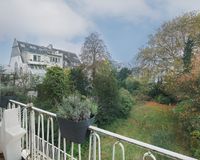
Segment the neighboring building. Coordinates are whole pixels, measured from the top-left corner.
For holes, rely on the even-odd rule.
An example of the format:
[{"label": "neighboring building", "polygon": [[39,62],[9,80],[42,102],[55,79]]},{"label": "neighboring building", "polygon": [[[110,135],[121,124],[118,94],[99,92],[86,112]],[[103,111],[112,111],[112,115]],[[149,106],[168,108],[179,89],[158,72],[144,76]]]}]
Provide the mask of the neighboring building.
[{"label": "neighboring building", "polygon": [[73,53],[53,48],[53,47],[50,43],[50,45],[46,47],[19,41],[18,42],[15,38],[12,48],[11,56],[10,61],[10,71],[18,74],[23,73],[28,73],[37,75],[42,76],[46,73],[46,68],[54,66],[58,66],[62,68],[69,67],[74,67],[79,65],[80,64],[80,60],[79,60],[77,55]]}]

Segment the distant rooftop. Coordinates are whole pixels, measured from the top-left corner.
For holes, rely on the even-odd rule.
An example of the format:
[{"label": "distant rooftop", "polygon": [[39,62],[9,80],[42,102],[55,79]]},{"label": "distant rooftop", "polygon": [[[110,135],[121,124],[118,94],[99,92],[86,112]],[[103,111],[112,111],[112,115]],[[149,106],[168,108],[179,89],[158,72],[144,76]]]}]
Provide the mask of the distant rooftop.
[{"label": "distant rooftop", "polygon": [[75,53],[69,52],[70,51],[66,51],[59,49],[53,48],[53,45],[51,44],[46,47],[33,44],[29,43],[16,40],[17,42],[17,44],[21,53],[26,51],[38,54],[55,54],[60,55],[58,54],[63,54],[64,61],[65,60],[70,60],[71,62],[80,63],[80,61]]}]

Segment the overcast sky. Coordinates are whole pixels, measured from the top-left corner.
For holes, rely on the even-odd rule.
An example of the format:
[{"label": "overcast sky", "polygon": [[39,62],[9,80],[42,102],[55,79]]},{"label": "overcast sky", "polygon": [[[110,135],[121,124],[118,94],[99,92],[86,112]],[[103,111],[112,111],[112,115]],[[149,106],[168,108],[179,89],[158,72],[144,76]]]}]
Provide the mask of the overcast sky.
[{"label": "overcast sky", "polygon": [[116,60],[126,63],[130,62],[140,47],[144,46],[148,39],[148,35],[154,33],[157,28],[165,21],[187,12],[200,9],[200,0],[0,0],[0,64],[9,64],[11,49],[14,38],[19,40],[45,46],[51,43],[56,48],[62,49],[74,52],[78,54],[86,36],[90,33],[95,31],[100,33],[112,56]]}]

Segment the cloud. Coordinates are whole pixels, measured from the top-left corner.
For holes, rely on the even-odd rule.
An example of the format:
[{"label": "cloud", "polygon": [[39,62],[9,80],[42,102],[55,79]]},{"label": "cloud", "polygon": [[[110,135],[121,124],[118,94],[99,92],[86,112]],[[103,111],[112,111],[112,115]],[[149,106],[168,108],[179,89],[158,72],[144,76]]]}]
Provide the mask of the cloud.
[{"label": "cloud", "polygon": [[78,11],[79,13],[88,17],[91,19],[102,18],[115,18],[119,20],[124,20],[124,21],[138,24],[138,22],[153,21],[163,20],[175,17],[175,16],[194,10],[199,10],[200,8],[200,1],[198,0],[150,0],[152,1],[146,0],[80,0],[74,0],[72,1],[68,0],[69,4],[73,7],[73,9]]},{"label": "cloud", "polygon": [[[20,40],[38,44],[41,45],[48,45],[48,43],[52,43],[55,47],[79,53],[80,51],[81,41],[72,41],[77,38],[82,39],[91,31],[98,31],[102,34],[98,24],[101,23],[107,22],[107,20],[112,21],[114,18],[113,24],[119,25],[116,22],[122,23],[130,26],[136,28],[144,25],[159,24],[160,22],[168,20],[185,12],[200,9],[200,0],[0,0],[0,48],[6,41],[10,43],[15,37]],[[106,21],[98,21],[102,19]]]},{"label": "cloud", "polygon": [[1,26],[0,35],[0,39],[11,36],[14,37],[46,37],[51,39],[55,38],[66,39],[68,40],[76,36],[83,35],[89,28],[91,22],[87,19],[78,14],[71,9],[64,0],[6,0],[0,0],[0,28]]},{"label": "cloud", "polygon": [[158,19],[159,15],[156,10],[152,10],[154,9],[146,3],[145,0],[81,0],[83,1],[78,0],[74,0],[74,3],[71,3],[71,7],[72,6],[81,13],[87,16],[95,18],[97,17],[104,18],[109,18],[107,17],[115,18],[119,18],[120,20],[124,20],[130,22],[138,22],[142,18]]},{"label": "cloud", "polygon": [[169,17],[174,17],[175,15],[179,15],[184,13],[187,12],[193,11],[196,10],[200,10],[200,1],[198,0],[188,0],[190,1],[186,0],[166,0],[166,5],[167,3],[166,9],[165,9],[167,14],[171,16]]}]

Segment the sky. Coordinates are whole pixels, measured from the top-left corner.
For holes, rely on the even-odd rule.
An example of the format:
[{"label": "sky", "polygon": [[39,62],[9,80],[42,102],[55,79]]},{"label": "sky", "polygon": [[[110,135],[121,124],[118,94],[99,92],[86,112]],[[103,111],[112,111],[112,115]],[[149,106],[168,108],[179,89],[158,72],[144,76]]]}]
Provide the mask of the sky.
[{"label": "sky", "polygon": [[9,64],[10,55],[14,38],[18,40],[44,46],[48,46],[48,44],[53,44],[54,48],[66,50],[80,54],[81,47],[84,42],[85,37],[89,35],[92,32],[98,32],[106,45],[113,59],[122,63],[131,63],[137,53],[139,48],[143,47],[147,43],[149,35],[155,33],[157,28],[164,22],[181,15],[186,12],[197,10],[200,11],[200,0],[0,0],[0,64]]}]

